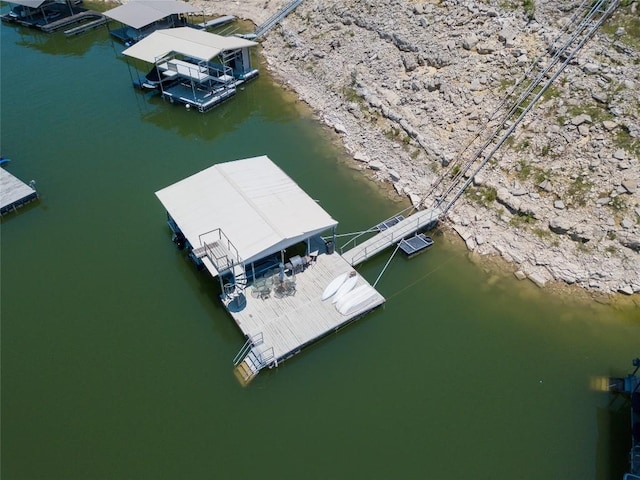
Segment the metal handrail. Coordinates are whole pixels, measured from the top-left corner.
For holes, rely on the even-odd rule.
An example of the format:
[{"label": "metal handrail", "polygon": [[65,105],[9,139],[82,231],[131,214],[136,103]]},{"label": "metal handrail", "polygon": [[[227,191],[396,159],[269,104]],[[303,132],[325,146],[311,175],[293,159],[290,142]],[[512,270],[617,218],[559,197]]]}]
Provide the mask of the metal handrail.
[{"label": "metal handrail", "polygon": [[267,33],[274,26],[283,18],[296,8],[304,0],[293,0],[279,11],[274,14],[255,30],[254,34],[256,39]]},{"label": "metal handrail", "polygon": [[[386,219],[374,226],[366,230],[359,232],[355,232],[355,236],[348,241],[340,248],[340,252],[343,253],[345,248],[351,243],[353,243],[355,248],[357,244],[357,239],[367,234],[372,233],[378,231],[377,227],[380,223],[384,223],[393,219],[399,215],[405,213],[409,210],[415,209],[411,206],[404,209],[392,216]],[[351,233],[346,235],[352,235]]]},{"label": "metal handrail", "polygon": [[[423,227],[439,220],[442,213],[436,210],[429,217],[419,218],[416,223],[415,228],[410,229],[409,231],[401,230],[398,232],[394,232],[392,226],[391,228],[379,233],[379,235],[384,237],[386,235],[385,240],[390,240],[390,244],[399,241]],[[370,250],[377,254],[378,249],[381,247],[377,244],[371,246],[371,250],[369,247],[365,247],[359,254],[351,259],[352,265],[358,263],[357,260],[368,258]],[[398,233],[397,237],[394,235]]]},{"label": "metal handrail", "polygon": [[[550,50],[554,52],[552,59],[538,74],[519,95],[506,114],[503,115],[497,126],[486,139],[471,158],[460,168],[460,162],[453,162],[449,167],[433,184],[426,196],[431,196],[450,174],[454,169],[458,169],[453,178],[440,194],[435,197],[432,206],[443,206],[443,213],[447,212],[473,180],[474,176],[483,168],[497,150],[504,142],[551,84],[560,74],[578,51],[610,14],[617,8],[619,1],[599,0],[593,3],[589,0],[585,0],[576,11],[570,21],[556,38],[552,40]],[[466,145],[461,154],[464,154],[473,143],[480,138],[486,126],[534,69],[540,65],[543,55],[536,58],[524,75],[514,86],[511,91],[491,114],[484,127],[479,128],[474,138]],[[552,69],[556,67],[559,62],[560,67],[531,100],[528,100]],[[521,112],[504,135],[499,136],[516,112]],[[570,37],[558,48],[554,48],[560,38],[570,32]],[[474,164],[483,156],[481,163],[471,175],[467,174]],[[484,154],[485,150],[497,140],[497,146],[491,150],[489,154]],[[595,24],[591,22],[597,14],[602,14]],[[455,191],[454,197],[446,201],[447,197]],[[456,190],[460,183],[466,176],[466,181]],[[583,36],[576,46],[574,42]],[[584,15],[584,9],[589,11]],[[572,46],[576,47],[570,52]],[[560,62],[565,56],[564,61]]]},{"label": "metal handrail", "polygon": [[252,336],[247,339],[244,344],[236,355],[233,360],[233,363],[236,367],[242,361],[255,346],[261,345],[264,341],[263,332],[260,332]]}]

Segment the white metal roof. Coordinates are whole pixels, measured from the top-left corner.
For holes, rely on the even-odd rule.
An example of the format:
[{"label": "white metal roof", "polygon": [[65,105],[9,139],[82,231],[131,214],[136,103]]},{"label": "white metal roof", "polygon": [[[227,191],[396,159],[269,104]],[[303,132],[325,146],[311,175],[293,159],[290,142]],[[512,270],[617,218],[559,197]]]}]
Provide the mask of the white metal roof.
[{"label": "white metal roof", "polygon": [[33,8],[37,8],[41,6],[42,4],[46,2],[46,0],[11,0],[10,3],[13,4],[29,7]]},{"label": "white metal roof", "polygon": [[191,57],[202,60],[211,60],[224,51],[255,46],[256,42],[233,36],[222,36],[188,27],[157,30],[122,52],[124,55],[150,63],[154,63],[159,59],[172,52],[176,52]]},{"label": "white metal roof", "polygon": [[173,14],[193,13],[200,12],[197,9],[183,2],[171,0],[130,0],[124,4],[104,12],[104,15],[123,24],[136,29],[142,28]]},{"label": "white metal roof", "polygon": [[[200,235],[219,228],[236,248],[243,261],[249,263],[286,248],[305,239],[334,227],[337,223],[322,207],[305,192],[283,171],[266,156],[260,156],[215,165],[156,192],[158,198],[194,248],[201,246]],[[217,275],[215,269],[205,262],[212,274]]]}]

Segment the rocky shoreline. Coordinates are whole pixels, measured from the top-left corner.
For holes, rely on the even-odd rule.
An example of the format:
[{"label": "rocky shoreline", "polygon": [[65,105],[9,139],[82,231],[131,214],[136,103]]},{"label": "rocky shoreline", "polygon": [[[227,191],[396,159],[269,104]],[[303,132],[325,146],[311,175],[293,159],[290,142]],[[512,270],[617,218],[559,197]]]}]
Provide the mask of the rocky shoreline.
[{"label": "rocky shoreline", "polygon": [[[272,73],[314,110],[320,119],[335,130],[363,173],[393,186],[397,193],[419,207],[434,180],[468,142],[487,113],[495,108],[531,61],[541,55],[580,1],[367,0],[345,3],[332,0],[307,0],[261,41],[263,55]],[[640,28],[638,1],[626,1],[581,51],[480,174],[450,212],[445,223],[463,239],[469,250],[483,256],[498,256],[509,262],[518,278],[528,278],[540,287],[557,282],[578,286],[597,295],[617,293],[632,295],[640,292]],[[190,0],[211,15],[231,14],[259,25],[287,2]]]}]

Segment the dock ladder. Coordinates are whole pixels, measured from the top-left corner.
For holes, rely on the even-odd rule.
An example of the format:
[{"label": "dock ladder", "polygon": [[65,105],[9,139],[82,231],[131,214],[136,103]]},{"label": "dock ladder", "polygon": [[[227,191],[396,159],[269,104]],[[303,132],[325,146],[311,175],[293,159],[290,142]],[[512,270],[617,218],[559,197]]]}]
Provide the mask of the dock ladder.
[{"label": "dock ladder", "polygon": [[[509,94],[488,117],[477,131],[475,136],[466,146],[455,161],[450,163],[447,169],[432,185],[425,198],[433,198],[432,208],[439,208],[444,215],[472,182],[475,175],[486,165],[548,88],[564,70],[582,47],[619,5],[619,0],[584,0],[556,39],[549,45],[547,54],[536,58],[520,80],[514,86]],[[545,63],[546,55],[552,56]],[[481,145],[473,150],[473,144]]]},{"label": "dock ladder", "polygon": [[234,374],[240,383],[244,386],[248,385],[259,372],[261,369],[274,364],[277,366],[274,356],[273,347],[263,350],[259,349],[264,343],[263,333],[261,332],[253,336],[249,337],[234,359]]},{"label": "dock ladder", "polygon": [[256,29],[254,33],[254,38],[257,39],[264,35],[290,13],[299,5],[301,4],[303,0],[293,0],[286,5],[279,11],[267,20]]}]

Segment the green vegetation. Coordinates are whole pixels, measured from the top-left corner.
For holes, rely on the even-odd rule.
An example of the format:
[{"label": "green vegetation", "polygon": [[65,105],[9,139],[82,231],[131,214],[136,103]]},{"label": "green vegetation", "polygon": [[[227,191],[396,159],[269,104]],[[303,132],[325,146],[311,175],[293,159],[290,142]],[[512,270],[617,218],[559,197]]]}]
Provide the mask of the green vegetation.
[{"label": "green vegetation", "polygon": [[543,239],[552,237],[552,233],[549,229],[545,228],[535,227],[531,229],[532,233],[538,237],[539,238]]},{"label": "green vegetation", "polygon": [[541,156],[547,156],[549,153],[551,148],[549,143],[548,143],[544,145],[541,150],[540,153]]},{"label": "green vegetation", "polygon": [[525,13],[528,17],[528,18],[532,19],[535,13],[535,0],[501,0],[500,3],[500,7],[506,10],[516,10],[519,8],[523,8]]},{"label": "green vegetation", "polygon": [[518,164],[516,168],[517,173],[517,177],[521,180],[526,180],[530,176],[532,172],[532,168],[530,164],[526,161],[522,159],[518,161]]},{"label": "green vegetation", "polygon": [[533,224],[536,220],[532,215],[519,212],[512,216],[509,223],[513,226],[520,227],[527,225]]},{"label": "green vegetation", "polygon": [[358,95],[358,94],[354,88],[350,86],[346,86],[342,88],[342,95],[348,102],[359,103],[363,103],[364,101],[360,95]]},{"label": "green vegetation", "polygon": [[385,137],[391,140],[397,140],[398,137],[400,133],[399,129],[391,125],[390,129],[385,131],[384,133]]},{"label": "green vegetation", "polygon": [[526,151],[531,145],[530,141],[529,139],[525,139],[520,143],[516,146],[517,151],[522,152]]},{"label": "green vegetation", "polygon": [[621,195],[616,195],[618,196],[613,197],[608,204],[612,209],[618,212],[619,212],[626,209],[626,203],[624,199]]},{"label": "green vegetation", "polygon": [[573,204],[581,206],[585,206],[588,194],[592,188],[593,184],[587,180],[581,175],[576,178],[570,185],[566,193],[567,195],[565,202],[567,204]]},{"label": "green vegetation", "polygon": [[605,106],[601,106],[592,101],[588,103],[583,103],[578,106],[570,106],[567,111],[571,117],[576,116],[583,114],[586,114],[590,116],[593,122],[600,122],[613,119],[613,115],[607,110]]},{"label": "green vegetation", "polygon": [[640,139],[635,139],[630,135],[628,127],[624,126],[620,126],[614,138],[614,142],[618,147],[626,150],[632,152],[636,156],[640,156]]},{"label": "green vegetation", "polygon": [[[562,95],[558,87],[553,84],[551,84],[546,90],[543,95],[542,98],[543,101],[551,99],[560,97]],[[566,77],[563,77],[562,81],[567,82]]]},{"label": "green vegetation", "polygon": [[490,206],[497,198],[497,192],[495,188],[482,186],[478,187],[469,186],[465,191],[465,196],[471,200],[482,205],[486,207]]},{"label": "green vegetation", "polygon": [[636,49],[640,49],[640,17],[636,15],[631,14],[631,8],[632,0],[622,0],[621,6],[611,19],[603,24],[601,28],[608,35],[614,36],[618,28],[622,27],[625,31],[625,35],[621,36],[619,41],[628,46]]}]

